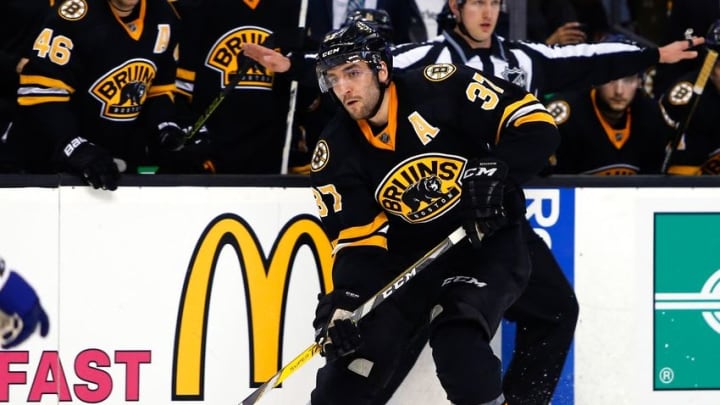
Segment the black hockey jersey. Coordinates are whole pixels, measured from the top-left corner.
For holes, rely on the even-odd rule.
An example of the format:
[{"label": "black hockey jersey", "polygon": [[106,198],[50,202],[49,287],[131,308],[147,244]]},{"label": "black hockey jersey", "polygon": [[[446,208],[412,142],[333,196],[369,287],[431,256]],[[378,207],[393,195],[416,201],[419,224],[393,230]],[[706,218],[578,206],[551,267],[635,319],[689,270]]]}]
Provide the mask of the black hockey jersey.
[{"label": "black hockey jersey", "polygon": [[604,118],[598,107],[598,96],[596,88],[589,91],[574,92],[560,95],[547,104],[547,109],[554,117],[561,135],[561,142],[556,154],[556,164],[552,172],[559,174],[629,175],[640,174],[658,174],[662,163],[665,147],[671,135],[663,121],[658,105],[644,93],[638,91],[623,118],[621,124],[615,127]]},{"label": "black hockey jersey", "polygon": [[207,120],[208,136],[220,155],[212,157],[220,172],[256,173],[271,172],[279,173],[289,98],[289,82],[280,80],[275,73],[257,65],[246,66],[235,78],[243,42],[262,43],[272,35],[270,46],[281,52],[287,52],[291,46],[299,42],[298,23],[299,0],[259,0],[249,1],[227,0],[178,0],[177,4],[182,20],[182,27],[177,78],[177,90],[189,105],[189,115],[183,120],[188,124],[193,124],[219,94],[229,85],[234,88]]},{"label": "black hockey jersey", "polygon": [[[461,197],[462,174],[468,161],[473,158],[493,156],[503,160],[510,166],[510,177],[521,183],[538,173],[557,146],[559,136],[552,117],[534,96],[503,80],[485,77],[482,73],[468,67],[449,64],[437,64],[420,69],[396,73],[390,88],[389,121],[385,128],[373,129],[366,120],[355,121],[342,108],[325,129],[315,149],[311,165],[312,186],[322,221],[336,253],[355,250],[347,248],[361,247],[377,249],[378,255],[389,248],[395,252],[411,252],[422,251],[445,236],[460,224],[456,207]],[[334,275],[344,265],[336,261]]]},{"label": "black hockey jersey", "polygon": [[[678,175],[720,174],[720,90],[709,80],[701,95],[700,99],[686,130],[682,136],[668,166],[668,173]],[[666,123],[671,128],[677,130],[687,118],[692,105],[697,97],[693,90],[693,84],[698,74],[698,69],[679,78],[661,98],[660,103]]]},{"label": "black hockey jersey", "polygon": [[55,13],[44,25],[33,44],[33,53],[21,76],[18,97],[20,112],[19,136],[37,139],[36,148],[48,142],[53,143],[55,156],[61,155],[61,149],[71,139],[81,136],[103,147],[116,157],[126,160],[130,168],[142,159],[147,143],[145,139],[139,139],[138,120],[142,111],[151,127],[173,116],[172,102],[175,73],[173,54],[177,17],[166,0],[140,0],[130,19],[120,20],[107,1],[66,0],[57,4]]}]

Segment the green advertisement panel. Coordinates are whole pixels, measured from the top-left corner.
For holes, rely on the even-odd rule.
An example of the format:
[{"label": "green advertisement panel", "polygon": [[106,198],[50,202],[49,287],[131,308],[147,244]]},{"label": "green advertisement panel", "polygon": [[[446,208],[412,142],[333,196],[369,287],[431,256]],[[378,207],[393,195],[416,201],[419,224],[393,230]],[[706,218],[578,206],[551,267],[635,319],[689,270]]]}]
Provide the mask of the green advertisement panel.
[{"label": "green advertisement panel", "polygon": [[654,390],[707,390],[720,389],[720,213],[656,213],[654,220]]}]

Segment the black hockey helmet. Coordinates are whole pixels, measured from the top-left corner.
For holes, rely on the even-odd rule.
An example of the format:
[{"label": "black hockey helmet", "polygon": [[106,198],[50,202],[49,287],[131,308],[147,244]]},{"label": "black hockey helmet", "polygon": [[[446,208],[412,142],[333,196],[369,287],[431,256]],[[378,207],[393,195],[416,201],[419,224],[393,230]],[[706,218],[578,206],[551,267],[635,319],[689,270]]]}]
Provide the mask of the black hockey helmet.
[{"label": "black hockey helmet", "polygon": [[327,81],[327,71],[332,68],[343,64],[364,61],[377,73],[381,70],[382,66],[381,62],[385,61],[389,75],[392,70],[392,59],[389,42],[382,36],[374,23],[358,20],[326,34],[319,47],[317,59],[316,72],[320,89],[324,93],[329,91],[333,85]]},{"label": "black hockey helmet", "polygon": [[706,35],[705,40],[705,45],[717,51],[720,51],[720,19],[717,19],[710,27]]},{"label": "black hockey helmet", "polygon": [[387,11],[383,9],[377,9],[361,8],[354,11],[348,15],[343,25],[348,25],[356,21],[373,22],[380,33],[386,40],[391,41],[393,37],[393,28],[391,18]]}]

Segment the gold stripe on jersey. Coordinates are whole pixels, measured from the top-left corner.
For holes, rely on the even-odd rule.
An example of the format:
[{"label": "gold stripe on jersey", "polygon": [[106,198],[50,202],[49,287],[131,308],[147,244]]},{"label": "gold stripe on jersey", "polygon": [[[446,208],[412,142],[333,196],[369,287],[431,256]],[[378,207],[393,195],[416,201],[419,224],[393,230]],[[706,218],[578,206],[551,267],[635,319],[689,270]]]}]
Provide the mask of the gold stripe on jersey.
[{"label": "gold stripe on jersey", "polygon": [[121,17],[117,13],[116,9],[114,7],[110,7],[116,20],[123,27],[130,37],[136,41],[138,41],[142,35],[144,29],[144,25],[146,10],[146,0],[140,0],[139,5],[139,15],[137,19],[131,22],[127,23],[123,22]]},{"label": "gold stripe on jersey", "polygon": [[38,75],[23,75],[21,74],[19,79],[20,81],[20,86],[26,86],[35,85],[43,87],[50,89],[62,89],[66,91],[71,94],[75,92],[74,88],[68,85],[64,82],[60,80]]},{"label": "gold stripe on jersey", "polygon": [[667,173],[673,175],[694,176],[702,174],[700,166],[678,165],[673,165],[668,168]]},{"label": "gold stripe on jersey", "polygon": [[518,128],[519,126],[529,122],[546,122],[552,125],[556,125],[554,118],[550,114],[546,112],[538,112],[532,113],[522,117],[516,119],[513,125]]},{"label": "gold stripe on jersey", "polygon": [[627,109],[625,125],[623,128],[617,129],[607,122],[597,105],[596,99],[597,95],[597,91],[594,87],[591,91],[591,100],[594,112],[601,124],[608,139],[618,151],[622,148],[629,138],[632,119],[631,111],[629,107]]},{"label": "gold stripe on jersey", "polygon": [[363,134],[368,142],[373,146],[379,149],[394,151],[395,149],[395,145],[397,125],[397,118],[398,104],[396,87],[394,83],[391,83],[389,87],[389,105],[388,122],[385,128],[381,130],[378,134],[374,134],[370,125],[367,120],[361,120],[357,121]]},{"label": "gold stripe on jersey", "polygon": [[388,225],[388,220],[385,213],[381,212],[368,224],[344,229],[339,232],[338,238],[331,242],[333,249],[333,255],[343,248],[350,246],[377,246],[387,249],[387,241],[385,233]]},{"label": "gold stripe on jersey", "polygon": [[40,96],[32,97],[22,96],[18,97],[17,101],[19,105],[24,106],[30,106],[40,104],[55,102],[70,102],[70,95],[66,96]]},{"label": "gold stripe on jersey", "polygon": [[[510,123],[506,122],[511,119],[514,113],[523,107],[535,103],[539,104],[539,102],[535,96],[531,94],[527,94],[524,98],[509,105],[503,110],[502,116],[497,128],[496,133],[495,140],[495,144],[499,143],[500,134],[503,127],[507,126]],[[553,121],[553,125],[555,125],[554,120]]]},{"label": "gold stripe on jersey", "polygon": [[177,68],[176,71],[176,75],[178,79],[181,79],[185,81],[193,82],[195,81],[196,73],[193,71],[181,68]]},{"label": "gold stripe on jersey", "polygon": [[174,96],[176,87],[175,84],[169,84],[167,85],[161,85],[151,86],[148,92],[148,97],[155,97],[163,95],[167,95],[172,100],[174,100]]}]

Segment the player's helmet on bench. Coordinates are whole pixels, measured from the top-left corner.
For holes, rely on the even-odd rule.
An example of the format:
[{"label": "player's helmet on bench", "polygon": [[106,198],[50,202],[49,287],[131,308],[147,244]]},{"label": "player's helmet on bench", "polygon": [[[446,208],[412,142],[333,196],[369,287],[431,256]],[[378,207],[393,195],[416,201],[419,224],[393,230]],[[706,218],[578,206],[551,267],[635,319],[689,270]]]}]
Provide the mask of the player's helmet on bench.
[{"label": "player's helmet on bench", "polygon": [[374,23],[377,29],[380,33],[387,41],[391,41],[393,37],[393,28],[390,15],[384,9],[372,9],[360,8],[362,9],[357,9],[348,15],[343,25],[348,25],[356,21],[361,21]]},{"label": "player's helmet on bench", "polygon": [[710,27],[707,33],[705,38],[706,40],[705,44],[712,49],[720,51],[720,19],[717,19]]}]

